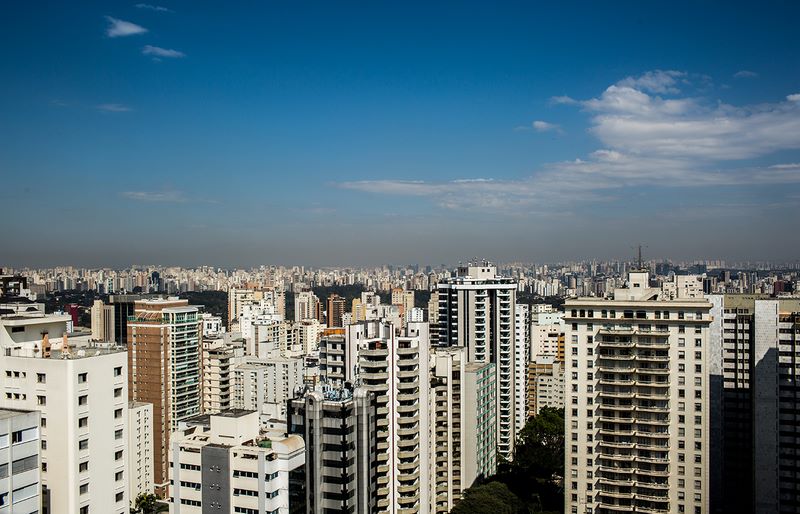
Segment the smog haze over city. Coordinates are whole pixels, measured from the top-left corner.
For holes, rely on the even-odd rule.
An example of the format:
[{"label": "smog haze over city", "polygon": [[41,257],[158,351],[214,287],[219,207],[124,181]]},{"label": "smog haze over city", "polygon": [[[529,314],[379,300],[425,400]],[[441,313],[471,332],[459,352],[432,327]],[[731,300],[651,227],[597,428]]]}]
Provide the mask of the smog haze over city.
[{"label": "smog haze over city", "polygon": [[168,6],[117,2],[20,2],[6,5],[1,23],[0,167],[2,177],[3,263],[18,266],[82,265],[122,267],[135,264],[250,266],[255,264],[354,265],[413,262],[452,263],[474,254],[508,262],[630,257],[633,244],[646,243],[649,254],[679,259],[716,258],[783,261],[796,258],[800,239],[790,236],[800,216],[800,78],[797,3],[623,2],[613,7],[585,1],[553,4],[456,2],[357,3],[353,2],[272,2],[254,3],[170,2]]}]

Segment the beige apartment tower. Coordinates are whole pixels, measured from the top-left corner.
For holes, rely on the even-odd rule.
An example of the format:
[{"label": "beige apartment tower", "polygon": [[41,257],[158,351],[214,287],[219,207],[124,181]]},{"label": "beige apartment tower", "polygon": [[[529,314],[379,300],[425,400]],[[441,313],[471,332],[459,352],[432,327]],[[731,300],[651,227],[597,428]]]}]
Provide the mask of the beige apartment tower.
[{"label": "beige apartment tower", "polygon": [[709,377],[711,304],[704,298],[682,298],[683,288],[660,289],[650,287],[648,271],[630,272],[628,287],[615,290],[613,300],[582,298],[568,300],[565,305],[566,337],[566,393],[565,513],[600,514],[626,512],[671,513],[707,513],[709,508]]}]

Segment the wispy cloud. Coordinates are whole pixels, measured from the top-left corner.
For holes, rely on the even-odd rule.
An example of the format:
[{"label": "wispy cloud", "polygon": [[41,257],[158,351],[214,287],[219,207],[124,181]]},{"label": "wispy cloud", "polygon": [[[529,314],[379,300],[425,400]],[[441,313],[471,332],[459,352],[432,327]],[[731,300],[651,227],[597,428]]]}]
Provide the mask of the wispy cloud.
[{"label": "wispy cloud", "polygon": [[157,203],[185,203],[187,200],[183,192],[177,191],[127,191],[121,193],[122,196],[128,199],[140,202]]},{"label": "wispy cloud", "polygon": [[106,30],[106,35],[111,38],[129,36],[148,32],[147,29],[134,23],[122,20],[109,16],[105,16],[105,17],[109,24]]},{"label": "wispy cloud", "polygon": [[98,110],[106,112],[115,112],[113,113],[129,112],[133,110],[132,108],[123,104],[115,103],[106,103],[100,104],[95,106]]},{"label": "wispy cloud", "polygon": [[579,103],[579,101],[565,95],[560,96],[554,96],[550,98],[550,104],[556,104],[573,105]]},{"label": "wispy cloud", "polygon": [[142,49],[142,54],[156,57],[161,58],[181,58],[185,57],[185,53],[177,50],[171,49],[167,49],[155,46],[149,45],[145,45]]},{"label": "wispy cloud", "polygon": [[547,122],[541,120],[537,120],[532,122],[533,129],[540,133],[543,132],[555,131],[560,133],[561,129],[559,125]]},{"label": "wispy cloud", "polygon": [[149,4],[145,3],[139,3],[135,5],[136,8],[150,10],[160,12],[175,12],[170,9],[162,6]]},{"label": "wispy cloud", "polygon": [[759,75],[755,72],[747,70],[740,70],[733,75],[734,78],[757,78],[758,76]]},{"label": "wispy cloud", "polygon": [[628,77],[618,82],[618,86],[633,88],[642,91],[661,94],[677,94],[679,91],[678,85],[679,81],[687,76],[685,72],[670,70],[653,70],[645,73],[637,77]]},{"label": "wispy cloud", "polygon": [[[440,182],[389,180],[356,181],[339,184],[343,188],[371,193],[423,197],[442,207],[467,210],[474,209],[512,214],[536,212],[561,205],[566,201],[603,201],[612,198],[619,189],[630,187],[707,187],[780,184],[800,184],[800,164],[792,163],[758,166],[737,162],[771,155],[779,151],[800,149],[800,93],[786,96],[786,101],[768,104],[734,106],[684,95],[672,98],[662,98],[659,94],[680,95],[680,89],[690,87],[688,74],[676,71],[654,71],[635,77],[628,77],[610,86],[598,97],[578,102],[590,116],[590,133],[597,137],[603,146],[583,158],[546,164],[527,177],[515,180],[487,179]],[[557,129],[554,124],[540,121],[537,130],[544,131]],[[701,87],[708,81],[701,78]]]}]

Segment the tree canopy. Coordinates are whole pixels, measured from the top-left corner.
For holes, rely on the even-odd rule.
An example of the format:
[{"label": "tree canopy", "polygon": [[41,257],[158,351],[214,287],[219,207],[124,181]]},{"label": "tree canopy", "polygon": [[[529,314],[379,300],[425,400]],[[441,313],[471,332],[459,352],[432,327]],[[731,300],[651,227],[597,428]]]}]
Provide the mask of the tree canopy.
[{"label": "tree canopy", "polygon": [[521,432],[517,442],[513,461],[499,463],[497,475],[484,479],[465,491],[464,497],[451,512],[456,513],[478,512],[505,513],[563,513],[564,498],[562,484],[564,465],[564,409],[543,408],[538,415],[531,418]]}]

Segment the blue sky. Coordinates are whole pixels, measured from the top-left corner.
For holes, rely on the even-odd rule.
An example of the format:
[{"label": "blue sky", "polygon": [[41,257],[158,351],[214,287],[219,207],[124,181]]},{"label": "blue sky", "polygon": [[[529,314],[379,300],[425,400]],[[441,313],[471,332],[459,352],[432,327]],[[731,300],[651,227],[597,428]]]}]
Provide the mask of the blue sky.
[{"label": "blue sky", "polygon": [[644,242],[652,254],[672,258],[797,259],[800,243],[795,233],[800,211],[800,5],[794,3],[628,2],[561,2],[547,7],[521,3],[214,2],[21,2],[5,9],[0,25],[0,216],[3,220],[0,264],[123,266],[133,263],[245,265],[264,263],[323,265],[453,262],[473,256],[522,261],[626,257],[635,243]]}]

